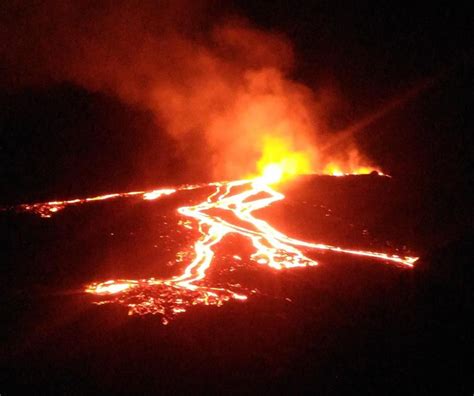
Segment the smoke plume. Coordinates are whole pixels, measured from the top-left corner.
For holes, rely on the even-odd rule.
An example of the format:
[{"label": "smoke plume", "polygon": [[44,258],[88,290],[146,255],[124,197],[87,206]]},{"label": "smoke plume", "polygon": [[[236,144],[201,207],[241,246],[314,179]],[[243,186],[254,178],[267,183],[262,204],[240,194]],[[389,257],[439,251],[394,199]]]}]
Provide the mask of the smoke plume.
[{"label": "smoke plume", "polygon": [[[157,126],[163,128],[178,141],[183,152],[189,153],[193,167],[208,167],[216,179],[241,177],[254,173],[265,143],[270,139],[286,146],[289,150],[303,153],[310,158],[312,170],[321,172],[331,159],[317,149],[324,135],[322,109],[311,89],[291,79],[295,59],[291,44],[283,35],[258,29],[242,17],[231,16],[227,11],[216,10],[216,4],[193,1],[82,1],[7,2],[2,7],[0,65],[4,69],[3,84],[49,84],[68,81],[92,91],[104,92],[115,96],[125,103],[137,105],[153,112]],[[345,147],[349,157],[354,158],[354,152]],[[338,160],[346,155],[340,152]]]}]

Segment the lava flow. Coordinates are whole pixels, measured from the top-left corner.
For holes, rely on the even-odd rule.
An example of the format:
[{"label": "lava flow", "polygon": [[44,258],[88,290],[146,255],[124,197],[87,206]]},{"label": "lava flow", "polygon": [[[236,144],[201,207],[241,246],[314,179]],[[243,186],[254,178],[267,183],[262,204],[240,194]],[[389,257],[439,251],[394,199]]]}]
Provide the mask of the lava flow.
[{"label": "lava flow", "polygon": [[268,206],[277,201],[284,199],[284,195],[274,190],[270,185],[281,177],[278,168],[269,167],[262,177],[253,179],[209,184],[215,189],[205,201],[193,206],[185,206],[178,209],[181,215],[195,220],[201,236],[194,244],[194,259],[181,274],[168,279],[112,280],[88,285],[84,291],[101,298],[97,304],[117,303],[127,306],[130,314],[160,314],[165,324],[178,314],[186,311],[190,306],[201,305],[209,305],[220,306],[225,302],[232,300],[246,300],[251,292],[240,285],[214,285],[205,277],[213,262],[215,246],[221,242],[224,237],[230,234],[237,234],[249,240],[253,246],[254,252],[249,259],[259,265],[264,265],[276,270],[290,269],[318,265],[317,261],[306,256],[304,252],[314,249],[365,257],[411,268],[418,257],[404,257],[385,253],[351,249],[294,239],[278,231],[265,221],[254,217],[253,212]]},{"label": "lava flow", "polygon": [[[138,191],[122,193],[114,193],[85,198],[78,198],[69,200],[53,201],[19,205],[13,208],[14,209],[20,212],[29,212],[34,213],[43,218],[50,218],[55,214],[69,206],[75,206],[98,201],[102,201],[121,198],[128,198],[136,196],[140,196],[145,200],[154,200],[163,196],[170,195],[178,191],[191,190],[207,186],[202,184],[196,185],[185,185],[174,188],[170,188],[158,189],[150,191]],[[9,208],[0,208],[4,210]],[[213,185],[216,183],[212,183],[209,185]]]}]

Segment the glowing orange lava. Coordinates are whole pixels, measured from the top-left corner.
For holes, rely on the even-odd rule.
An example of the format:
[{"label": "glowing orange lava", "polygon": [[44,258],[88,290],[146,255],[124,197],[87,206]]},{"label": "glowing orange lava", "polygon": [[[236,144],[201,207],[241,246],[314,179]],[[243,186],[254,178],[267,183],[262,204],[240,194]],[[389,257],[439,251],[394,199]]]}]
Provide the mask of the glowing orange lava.
[{"label": "glowing orange lava", "polygon": [[[130,314],[160,314],[165,324],[176,315],[186,311],[190,306],[201,305],[212,305],[219,306],[230,300],[246,300],[250,292],[240,285],[227,285],[223,287],[212,286],[206,278],[206,274],[213,262],[215,245],[219,244],[225,236],[233,233],[247,238],[254,247],[254,252],[249,259],[259,265],[264,265],[276,270],[280,270],[314,266],[318,264],[315,260],[306,256],[304,252],[314,249],[365,257],[392,263],[409,268],[413,267],[416,257],[404,257],[385,253],[351,249],[294,239],[278,231],[265,221],[253,216],[253,212],[268,206],[277,201],[284,199],[284,195],[269,186],[267,176],[264,171],[262,178],[218,183],[213,183],[215,190],[205,201],[193,206],[185,206],[178,209],[180,214],[195,220],[201,236],[194,244],[194,260],[187,265],[181,274],[168,279],[155,279],[129,280],[121,279],[89,284],[84,291],[102,298],[98,304],[117,303],[127,306]],[[275,181],[276,177],[273,169],[271,180]],[[235,260],[242,260],[240,256],[234,256]],[[233,215],[224,217],[224,213]],[[236,217],[237,221],[228,220]]]},{"label": "glowing orange lava", "polygon": [[[416,258],[363,250],[350,249],[295,239],[276,230],[266,221],[254,217],[253,213],[283,199],[284,195],[270,186],[301,172],[305,173],[310,167],[303,153],[289,152],[284,144],[277,140],[269,140],[258,166],[261,176],[235,181],[181,186],[154,190],[107,194],[95,197],[21,205],[14,208],[20,211],[32,212],[44,218],[48,218],[69,206],[113,199],[136,197],[148,201],[157,199],[180,191],[213,187],[213,191],[205,201],[196,205],[179,207],[178,213],[191,221],[181,222],[186,228],[199,230],[200,237],[194,244],[193,259],[180,274],[168,279],[144,279],[138,280],[114,279],[87,285],[84,291],[99,298],[98,304],[117,303],[128,307],[129,314],[159,314],[165,324],[177,315],[196,305],[208,305],[219,306],[230,300],[244,301],[256,290],[249,290],[239,284],[215,284],[208,279],[207,274],[214,261],[214,249],[227,235],[234,234],[246,238],[254,248],[249,261],[279,271],[314,266],[319,263],[305,254],[312,250],[327,251],[378,260],[409,268],[413,267]],[[338,166],[330,163],[323,173],[335,175],[347,175]],[[373,168],[351,167],[350,174],[371,173]],[[242,257],[234,255],[233,260],[242,261]]]},{"label": "glowing orange lava", "polygon": [[135,196],[140,196],[145,200],[154,200],[164,196],[170,195],[178,191],[197,189],[205,185],[199,184],[197,185],[186,185],[175,188],[167,188],[148,191],[138,191],[123,193],[114,193],[86,198],[78,198],[69,200],[55,201],[17,205],[14,209],[21,212],[32,212],[44,218],[49,218],[53,215],[69,206],[79,205],[94,202],[122,198],[129,198]]}]

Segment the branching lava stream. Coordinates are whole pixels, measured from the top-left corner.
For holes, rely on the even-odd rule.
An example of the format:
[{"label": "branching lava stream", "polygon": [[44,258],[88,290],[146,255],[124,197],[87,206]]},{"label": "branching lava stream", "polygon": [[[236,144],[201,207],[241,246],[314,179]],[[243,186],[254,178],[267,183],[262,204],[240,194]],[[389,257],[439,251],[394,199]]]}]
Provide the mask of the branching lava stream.
[{"label": "branching lava stream", "polygon": [[[249,180],[215,183],[209,185],[215,188],[212,194],[203,202],[193,206],[185,206],[178,209],[180,214],[196,221],[201,237],[194,243],[194,259],[181,274],[168,279],[155,279],[129,280],[121,279],[89,284],[84,291],[100,298],[99,304],[117,303],[127,306],[130,314],[160,314],[165,324],[178,314],[186,311],[190,306],[201,305],[209,305],[220,306],[225,302],[232,300],[246,300],[251,292],[240,285],[228,285],[221,287],[211,284],[206,278],[207,271],[213,263],[215,245],[219,244],[226,235],[234,233],[247,238],[255,249],[250,259],[258,265],[264,265],[276,270],[290,269],[318,265],[317,261],[307,257],[304,252],[314,249],[365,257],[411,268],[417,257],[404,257],[385,253],[351,249],[294,239],[278,231],[265,221],[253,216],[253,212],[268,206],[276,201],[284,199],[284,195],[274,190],[265,178],[261,177]],[[218,213],[233,215],[224,217]]]}]

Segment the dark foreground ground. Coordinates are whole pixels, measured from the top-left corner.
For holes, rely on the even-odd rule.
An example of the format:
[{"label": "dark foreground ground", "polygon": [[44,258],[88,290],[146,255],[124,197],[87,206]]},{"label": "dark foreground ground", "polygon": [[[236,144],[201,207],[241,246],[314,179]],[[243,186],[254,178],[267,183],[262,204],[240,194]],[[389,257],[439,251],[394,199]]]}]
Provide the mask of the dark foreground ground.
[{"label": "dark foreground ground", "polygon": [[[285,186],[287,199],[260,213],[279,229],[298,238],[343,246],[421,255],[415,269],[408,270],[379,262],[332,254],[311,254],[322,263],[316,268],[277,272],[261,267],[243,265],[234,275],[243,283],[262,292],[243,303],[229,303],[220,308],[196,307],[164,327],[157,316],[129,317],[124,306],[93,306],[91,297],[79,292],[82,285],[95,280],[168,276],[179,270],[179,264],[173,265],[176,252],[191,245],[196,235],[177,224],[176,207],[204,198],[207,191],[185,192],[153,202],[134,200],[107,202],[68,208],[51,219],[41,219],[31,214],[1,213],[2,251],[1,303],[2,335],[0,394],[18,394],[25,388],[37,393],[82,394],[240,393],[405,394],[471,394],[473,390],[468,321],[472,308],[472,258],[471,235],[463,234],[426,202],[413,184],[408,185],[394,179],[375,177],[319,178],[311,176]],[[227,256],[238,253],[241,241],[230,239],[218,251],[222,258],[215,263],[225,269]]]}]

